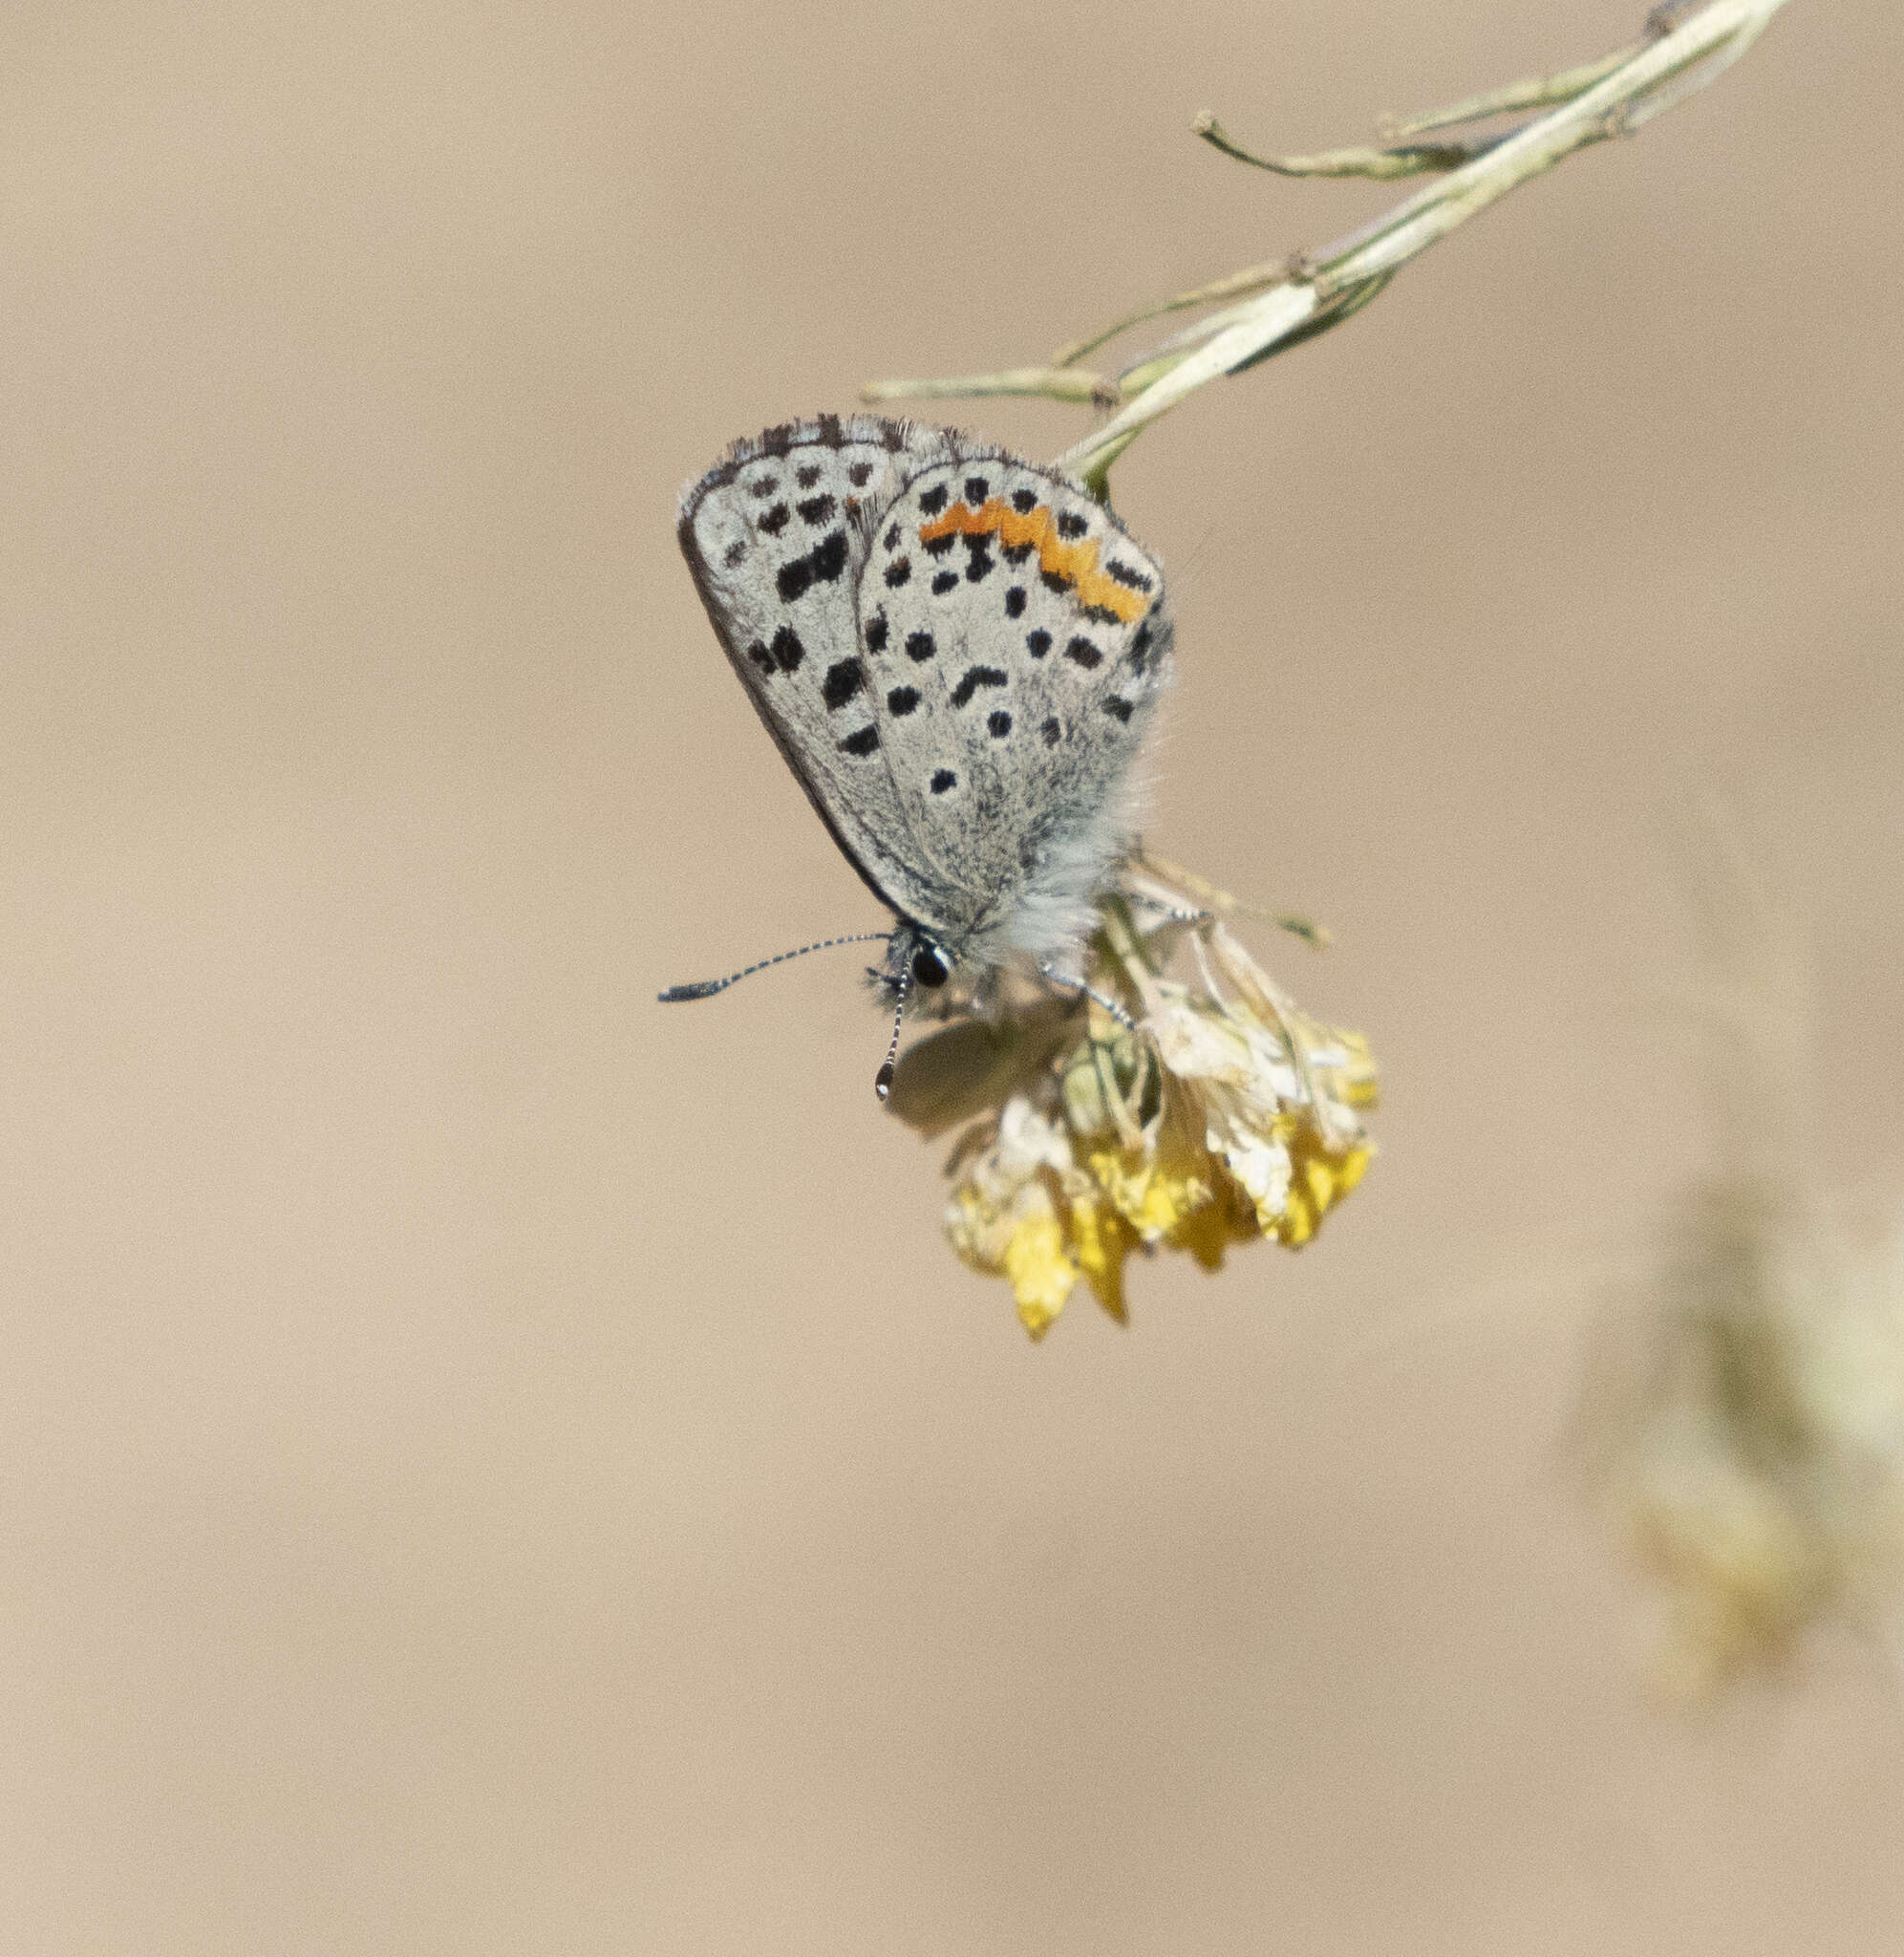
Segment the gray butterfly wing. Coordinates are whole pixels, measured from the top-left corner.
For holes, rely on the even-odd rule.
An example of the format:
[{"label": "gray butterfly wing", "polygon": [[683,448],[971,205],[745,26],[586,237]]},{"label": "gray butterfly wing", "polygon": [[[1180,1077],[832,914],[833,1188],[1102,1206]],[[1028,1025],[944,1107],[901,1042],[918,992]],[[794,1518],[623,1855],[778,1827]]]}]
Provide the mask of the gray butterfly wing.
[{"label": "gray butterfly wing", "polygon": [[683,495],[677,534],[717,634],[780,750],[845,854],[881,899],[899,911],[942,901],[941,894],[920,881],[885,757],[858,638],[854,593],[877,512],[918,466],[951,449],[943,431],[881,418],[823,416],[742,441]]},{"label": "gray butterfly wing", "polygon": [[924,868],[954,893],[940,914],[913,914],[942,933],[954,955],[987,964],[1013,948],[1054,957],[1089,928],[1088,898],[1123,844],[1132,765],[1170,670],[1171,635],[1160,570],[1106,510],[1072,483],[999,454],[968,451],[916,472],[882,516],[858,585],[859,628],[882,750],[899,811]]}]

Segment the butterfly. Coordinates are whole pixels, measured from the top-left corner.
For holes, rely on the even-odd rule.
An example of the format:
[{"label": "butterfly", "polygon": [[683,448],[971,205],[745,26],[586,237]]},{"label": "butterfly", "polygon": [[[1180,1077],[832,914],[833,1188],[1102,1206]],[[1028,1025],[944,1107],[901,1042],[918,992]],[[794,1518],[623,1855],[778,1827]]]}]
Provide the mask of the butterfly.
[{"label": "butterfly", "polygon": [[[884,1099],[909,988],[939,989],[956,976],[973,998],[1016,960],[1078,990],[1096,898],[1130,840],[1134,763],[1171,669],[1172,633],[1160,568],[1079,482],[958,432],[886,418],[820,416],[740,441],[681,495],[678,538],[715,631],[775,742],[843,853],[895,919],[879,977],[896,995],[893,1043],[877,1085]],[[672,988],[663,1000],[706,997],[733,980]]]}]

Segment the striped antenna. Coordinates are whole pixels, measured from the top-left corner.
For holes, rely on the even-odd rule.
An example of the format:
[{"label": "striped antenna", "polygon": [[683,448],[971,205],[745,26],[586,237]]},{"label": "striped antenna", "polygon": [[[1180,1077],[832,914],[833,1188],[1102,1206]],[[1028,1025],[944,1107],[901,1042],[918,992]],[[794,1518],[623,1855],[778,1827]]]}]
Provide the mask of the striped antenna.
[{"label": "striped antenna", "polygon": [[905,1002],[913,978],[909,964],[901,974],[896,982],[896,996],[893,1026],[886,1058],[875,1076],[875,1092],[882,1104],[888,1100],[894,1078]]},{"label": "striped antenna", "polygon": [[724,978],[671,986],[658,995],[658,1003],[682,1002],[715,996],[755,973],[813,952],[851,944],[888,940],[890,933],[875,932],[837,937],[807,944],[757,962]]}]

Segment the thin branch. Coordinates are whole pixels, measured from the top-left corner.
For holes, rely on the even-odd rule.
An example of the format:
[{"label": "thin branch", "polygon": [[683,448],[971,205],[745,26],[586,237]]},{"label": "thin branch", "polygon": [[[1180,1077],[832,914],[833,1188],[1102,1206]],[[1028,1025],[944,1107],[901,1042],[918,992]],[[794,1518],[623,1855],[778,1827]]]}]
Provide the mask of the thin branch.
[{"label": "thin branch", "polygon": [[1052,355],[1052,365],[1066,368],[1105,343],[1140,324],[1172,312],[1251,294],[1274,283],[1290,271],[1290,261],[1286,258],[1272,264],[1252,267],[1203,286],[1146,306],[1096,333],[1066,344]]},{"label": "thin branch", "polygon": [[1192,122],[1192,131],[1222,154],[1266,171],[1291,177],[1359,178],[1390,180],[1431,172],[1452,170],[1483,154],[1505,139],[1502,134],[1432,142],[1401,142],[1383,147],[1358,146],[1307,156],[1263,157],[1246,149],[1228,134],[1210,112],[1204,111]]},{"label": "thin branch", "polygon": [[1510,113],[1517,113],[1568,103],[1613,73],[1635,54],[1643,43],[1624,48],[1600,59],[1554,75],[1518,82],[1417,118],[1387,121],[1380,133],[1391,140],[1412,138],[1437,130]]},{"label": "thin branch", "polygon": [[1635,128],[1655,91],[1669,90],[1672,103],[1711,79],[1748,47],[1786,0],[1713,0],[1677,28],[1638,49],[1595,85],[1518,130],[1486,154],[1420,191],[1382,218],[1317,255],[1315,273],[1308,281],[1283,284],[1200,321],[1201,343],[1134,396],[1123,376],[1125,405],[1102,427],[1058,458],[1059,463],[1089,478],[1102,467],[1105,449],[1128,446],[1128,439],[1208,381],[1242,371],[1293,342],[1326,302],[1372,277],[1386,277],[1501,198],[1579,150]]},{"label": "thin branch", "polygon": [[1019,368],[992,374],[933,379],[901,379],[870,383],[862,390],[862,398],[869,403],[910,398],[973,398],[991,396],[1028,396],[1103,407],[1114,406],[1122,398],[1118,382],[1080,369],[1060,365]]},{"label": "thin branch", "polygon": [[[1105,330],[1060,348],[1048,365],[977,376],[875,383],[864,392],[867,400],[1016,394],[1116,408],[1108,421],[1056,459],[1102,495],[1110,466],[1141,431],[1202,385],[1237,373],[1341,322],[1379,294],[1398,269],[1503,197],[1579,150],[1632,132],[1715,79],[1748,49],[1786,0],[1671,0],[1648,20],[1648,38],[1594,62],[1497,90],[1389,128],[1385,145],[1272,160],[1245,151],[1208,115],[1197,118],[1197,134],[1240,161],[1283,174],[1395,177],[1429,170],[1444,173],[1386,213],[1317,252],[1256,266],[1132,312]],[[1074,364],[1132,326],[1208,304],[1216,309],[1113,376],[1081,371]],[[1547,110],[1506,132],[1432,143],[1408,140],[1427,131],[1531,108]]]}]

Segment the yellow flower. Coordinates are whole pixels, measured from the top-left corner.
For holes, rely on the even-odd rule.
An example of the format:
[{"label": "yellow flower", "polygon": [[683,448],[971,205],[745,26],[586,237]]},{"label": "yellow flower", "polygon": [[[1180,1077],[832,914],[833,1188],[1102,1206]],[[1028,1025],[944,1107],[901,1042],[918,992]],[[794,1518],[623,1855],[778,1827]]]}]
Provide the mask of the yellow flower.
[{"label": "yellow flower", "polygon": [[1069,1216],[1073,1239],[1072,1255],[1103,1309],[1120,1323],[1127,1322],[1122,1276],[1123,1258],[1136,1239],[1122,1215],[1101,1195],[1087,1189],[1071,1202]]},{"label": "yellow flower", "polygon": [[[1185,873],[1141,856],[1127,865],[1124,887],[1104,900],[1089,978],[1099,1000],[1088,1005],[1043,989],[931,1036],[902,1060],[889,1106],[927,1135],[967,1124],[947,1169],[955,1183],[945,1219],[952,1248],[974,1270],[1008,1279],[1026,1330],[1042,1338],[1082,1276],[1107,1314],[1124,1322],[1123,1264],[1132,1251],[1182,1250],[1214,1271],[1231,1246],[1264,1237],[1296,1249],[1359,1179],[1372,1153],[1359,1115],[1375,1103],[1376,1071],[1361,1037],[1326,1027],[1295,1009],[1247,955],[1217,914],[1234,903]],[[1186,943],[1194,948],[1197,980],[1164,976]],[[1163,912],[1162,921],[1141,925],[1143,904]],[[1116,1015],[1105,1008],[1113,993],[1127,1002]]]},{"label": "yellow flower", "polygon": [[1304,1115],[1283,1121],[1283,1138],[1290,1156],[1292,1172],[1280,1214],[1273,1223],[1264,1222],[1287,1247],[1299,1247],[1313,1237],[1329,1209],[1358,1185],[1372,1156],[1372,1148],[1365,1144],[1333,1150],[1313,1120]]},{"label": "yellow flower", "polygon": [[1041,1337],[1063,1306],[1080,1272],[1068,1251],[1058,1210],[1064,1179],[1074,1173],[1068,1137],[1020,1096],[1012,1096],[1001,1108],[995,1134],[967,1161],[946,1215],[946,1228],[954,1249],[973,1269],[1009,1278],[1023,1323],[1034,1338]]}]

